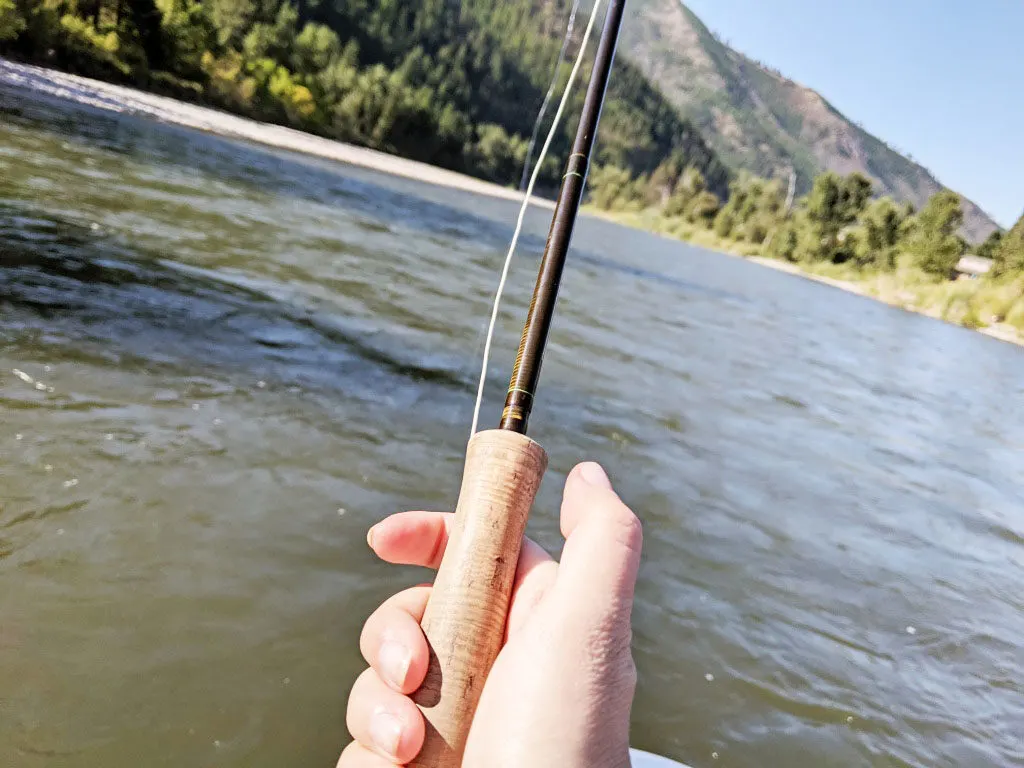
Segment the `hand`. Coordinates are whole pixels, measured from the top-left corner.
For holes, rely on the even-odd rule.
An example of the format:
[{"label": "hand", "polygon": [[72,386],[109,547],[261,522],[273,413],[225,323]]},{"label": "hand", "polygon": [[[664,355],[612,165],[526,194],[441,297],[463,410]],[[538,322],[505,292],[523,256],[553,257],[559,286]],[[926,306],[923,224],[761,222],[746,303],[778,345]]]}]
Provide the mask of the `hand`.
[{"label": "hand", "polygon": [[[615,493],[599,465],[587,462],[576,467],[566,479],[559,525],[566,540],[560,565],[531,540],[525,539],[517,568],[504,645],[486,681],[469,734],[463,768],[628,768],[628,722],[637,677],[631,653],[631,610],[642,541],[640,522]],[[355,741],[344,750],[337,768],[384,768],[412,761],[421,748],[424,736],[423,716],[409,696],[422,684],[428,663],[428,646],[419,624],[431,591],[429,586],[417,586],[390,597],[367,620],[360,639],[361,652],[371,666],[355,682],[348,701],[347,726]],[[370,529],[368,540],[375,553],[388,562],[437,568],[444,552],[451,513],[406,512],[393,515]]]}]

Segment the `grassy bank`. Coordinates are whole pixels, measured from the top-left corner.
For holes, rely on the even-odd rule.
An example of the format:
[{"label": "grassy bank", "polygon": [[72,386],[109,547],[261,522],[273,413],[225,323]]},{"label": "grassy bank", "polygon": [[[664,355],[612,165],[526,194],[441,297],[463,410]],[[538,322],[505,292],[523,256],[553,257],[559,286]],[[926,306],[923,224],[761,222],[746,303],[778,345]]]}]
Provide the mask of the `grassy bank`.
[{"label": "grassy bank", "polygon": [[745,257],[761,256],[761,248],[757,245],[719,236],[714,231],[682,219],[675,219],[664,216],[654,209],[645,209],[638,211],[620,211],[606,210],[591,204],[582,206],[582,211],[587,214],[600,217],[630,227],[650,232],[689,243],[703,248]]},{"label": "grassy bank", "polygon": [[980,331],[997,338],[1024,345],[1024,280],[1019,276],[939,279],[911,266],[898,264],[891,270],[867,270],[853,263],[813,262],[795,262],[774,257],[770,239],[758,244],[721,236],[712,229],[681,219],[666,216],[654,208],[629,211],[609,211],[590,205],[585,207],[585,212],[625,225],[721,252],[747,258],[765,266],[805,277],[845,290],[874,298],[890,305]]}]

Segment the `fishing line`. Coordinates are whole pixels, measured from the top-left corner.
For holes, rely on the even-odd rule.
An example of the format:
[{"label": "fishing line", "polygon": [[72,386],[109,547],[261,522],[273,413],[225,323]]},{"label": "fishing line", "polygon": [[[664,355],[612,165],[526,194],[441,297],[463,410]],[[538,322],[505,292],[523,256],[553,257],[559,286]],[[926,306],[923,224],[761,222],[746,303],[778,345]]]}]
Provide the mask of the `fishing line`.
[{"label": "fishing line", "polygon": [[521,181],[519,187],[521,191],[527,184],[530,161],[543,120],[557,84],[559,71],[564,61],[565,55],[575,24],[575,20],[581,0],[574,0],[568,21],[566,30],[556,62],[553,76],[534,125],[526,153]]},{"label": "fishing line", "polygon": [[470,437],[477,432],[492,342],[502,296],[512,260],[532,194],[542,166],[556,132],[583,60],[602,0],[596,0],[593,8],[575,61],[552,123],[539,155],[524,196],[496,292],[487,331],[482,364],[471,428]]}]

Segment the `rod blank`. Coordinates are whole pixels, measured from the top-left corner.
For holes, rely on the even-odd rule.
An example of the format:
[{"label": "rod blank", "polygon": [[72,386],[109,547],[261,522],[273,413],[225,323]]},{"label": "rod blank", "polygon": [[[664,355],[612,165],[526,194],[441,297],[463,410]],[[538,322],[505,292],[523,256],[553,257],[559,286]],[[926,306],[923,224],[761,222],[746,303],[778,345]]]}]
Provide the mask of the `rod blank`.
[{"label": "rod blank", "polygon": [[533,296],[524,327],[499,427],[503,429],[525,434],[537,387],[545,347],[565,262],[587,177],[624,11],[625,0],[611,0],[604,25],[573,146],[562,181]]}]

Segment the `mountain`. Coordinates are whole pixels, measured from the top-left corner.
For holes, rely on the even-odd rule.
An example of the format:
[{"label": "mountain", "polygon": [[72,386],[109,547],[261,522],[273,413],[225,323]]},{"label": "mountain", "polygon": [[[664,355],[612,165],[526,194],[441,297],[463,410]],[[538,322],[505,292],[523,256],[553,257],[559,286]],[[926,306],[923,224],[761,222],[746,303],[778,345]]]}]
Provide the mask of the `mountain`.
[{"label": "mountain", "polygon": [[[596,149],[596,163],[623,167],[635,174],[649,174],[671,156],[681,157],[701,171],[710,190],[722,197],[727,196],[731,172],[693,123],[680,117],[679,111],[636,65],[624,58],[617,59],[603,105],[599,140]],[[465,0],[447,5],[457,9],[461,20],[487,34],[504,57],[527,77],[534,87],[534,93],[520,92],[515,99],[504,99],[504,116],[487,118],[522,136],[529,136],[542,101],[541,96],[549,85],[570,12],[571,0]],[[591,59],[587,59],[569,103],[569,118],[563,121],[561,140],[553,148],[559,169],[570,148],[590,74]],[[561,68],[559,84],[564,84],[580,44],[592,2],[583,0]],[[501,94],[489,94],[486,82],[477,90],[480,101],[502,102]],[[598,24],[594,37],[601,31]]]},{"label": "mountain", "polygon": [[[747,57],[724,44],[680,0],[631,0],[629,18],[625,24],[619,49],[692,121],[728,165],[764,176],[788,178],[791,167],[796,173],[798,193],[808,191],[815,175],[826,169],[845,174],[858,171],[874,180],[876,191],[921,207],[932,194],[945,188],[928,170],[904,156],[842,114],[820,94]],[[975,203],[962,197],[965,219],[964,236],[978,242],[998,227]]]}]

